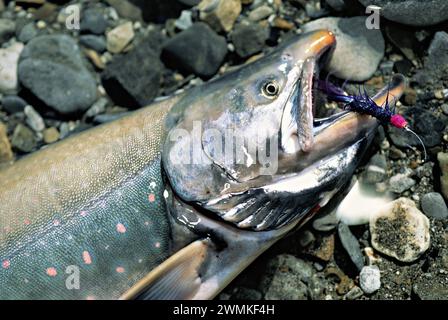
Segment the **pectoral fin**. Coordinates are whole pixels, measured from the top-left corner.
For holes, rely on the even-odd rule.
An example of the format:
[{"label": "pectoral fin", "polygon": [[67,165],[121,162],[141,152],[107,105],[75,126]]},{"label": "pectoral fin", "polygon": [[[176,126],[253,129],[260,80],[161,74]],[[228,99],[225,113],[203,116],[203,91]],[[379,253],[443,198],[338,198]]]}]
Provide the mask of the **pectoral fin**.
[{"label": "pectoral fin", "polygon": [[201,279],[199,273],[199,269],[205,259],[208,247],[207,240],[197,240],[179,251],[157,267],[119,298],[122,300],[134,299],[149,300],[185,300],[190,299],[195,296],[201,285]]}]

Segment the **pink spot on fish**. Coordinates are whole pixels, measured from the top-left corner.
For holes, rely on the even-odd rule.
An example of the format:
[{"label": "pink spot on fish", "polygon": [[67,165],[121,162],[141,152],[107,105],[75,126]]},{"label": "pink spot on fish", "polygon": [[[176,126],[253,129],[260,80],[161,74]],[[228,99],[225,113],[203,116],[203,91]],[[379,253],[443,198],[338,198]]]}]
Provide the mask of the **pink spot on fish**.
[{"label": "pink spot on fish", "polygon": [[57,275],[57,271],[54,267],[50,267],[46,269],[46,271],[47,275],[51,277],[55,277]]},{"label": "pink spot on fish", "polygon": [[2,266],[4,269],[8,269],[10,266],[10,262],[9,260],[5,260],[2,262]]},{"label": "pink spot on fish", "polygon": [[29,219],[25,219],[24,222],[25,225],[30,225],[30,223],[31,223]]},{"label": "pink spot on fish", "polygon": [[54,220],[53,222],[53,226],[59,226],[60,225],[60,221],[58,220]]},{"label": "pink spot on fish", "polygon": [[97,299],[93,296],[88,296],[87,295],[86,300],[92,301]]},{"label": "pink spot on fish", "polygon": [[149,193],[148,199],[150,203],[151,201],[151,203],[155,201],[155,196],[152,192],[150,195]]},{"label": "pink spot on fish", "polygon": [[125,271],[126,270],[122,267],[117,267],[116,270],[117,273],[124,273]]},{"label": "pink spot on fish", "polygon": [[83,255],[82,253],[84,263],[88,265],[92,263],[92,260],[89,252],[87,251],[83,251]]},{"label": "pink spot on fish", "polygon": [[144,225],[145,224],[147,226],[150,224],[149,221],[145,221]]},{"label": "pink spot on fish", "polygon": [[118,223],[116,227],[117,232],[121,233],[125,233],[126,232],[126,228],[123,224],[119,223]]},{"label": "pink spot on fish", "polygon": [[160,242],[156,242],[155,245],[156,248],[160,248],[161,245]]},{"label": "pink spot on fish", "polygon": [[87,216],[87,212],[86,211],[82,211],[81,210],[80,215],[83,217]]}]

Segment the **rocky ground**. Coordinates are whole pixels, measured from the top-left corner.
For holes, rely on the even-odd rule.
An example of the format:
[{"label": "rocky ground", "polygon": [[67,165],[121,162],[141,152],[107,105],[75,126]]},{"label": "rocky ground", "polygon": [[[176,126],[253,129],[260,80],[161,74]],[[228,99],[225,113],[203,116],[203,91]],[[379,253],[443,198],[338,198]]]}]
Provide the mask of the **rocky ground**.
[{"label": "rocky ground", "polygon": [[[394,72],[403,73],[409,80],[409,86],[398,107],[425,144],[428,154],[427,162],[422,163],[423,153],[418,140],[407,132],[391,128],[380,128],[370,151],[357,173],[358,178],[380,191],[390,190],[399,199],[373,215],[363,225],[351,226],[339,221],[335,213],[317,217],[302,229],[281,241],[264,254],[221,293],[221,299],[448,299],[448,150],[448,33],[448,3],[444,0],[421,1],[349,0],[153,0],[58,1],[34,0],[0,1],[0,166],[7,165],[21,157],[90,127],[116,119],[135,109],[149,104],[156,98],[193,86],[264,55],[292,34],[325,27],[335,32],[339,42],[329,67],[333,79],[349,79],[348,92],[363,83],[369,90],[382,87]],[[365,26],[365,5],[374,4],[383,7],[380,30],[368,30]],[[318,112],[324,115],[335,111],[339,106],[324,102]],[[72,16],[80,11],[80,25]]]}]

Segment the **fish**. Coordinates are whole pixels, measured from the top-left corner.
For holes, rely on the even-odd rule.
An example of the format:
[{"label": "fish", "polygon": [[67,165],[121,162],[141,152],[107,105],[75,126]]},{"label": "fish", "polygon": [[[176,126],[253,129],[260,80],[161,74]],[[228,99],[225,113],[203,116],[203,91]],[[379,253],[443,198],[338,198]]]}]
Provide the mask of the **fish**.
[{"label": "fish", "polygon": [[[314,118],[314,89],[320,66],[328,60],[336,43],[335,35],[325,29],[293,37],[262,58],[199,86],[163,99],[112,122],[84,131],[23,158],[0,171],[0,299],[212,299],[257,257],[285,235],[295,231],[341,192],[349,180],[374,136],[379,121],[370,116],[347,111],[325,118]],[[371,99],[381,106],[389,93],[389,104],[393,105],[404,91],[404,80],[397,76]]]}]

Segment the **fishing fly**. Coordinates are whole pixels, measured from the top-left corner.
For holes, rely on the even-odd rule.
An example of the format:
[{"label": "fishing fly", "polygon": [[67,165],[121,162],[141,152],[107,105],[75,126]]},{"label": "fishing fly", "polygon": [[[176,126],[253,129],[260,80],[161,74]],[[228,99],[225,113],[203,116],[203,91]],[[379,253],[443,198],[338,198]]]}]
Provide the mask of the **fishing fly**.
[{"label": "fishing fly", "polygon": [[412,130],[410,128],[408,123],[404,117],[395,113],[395,107],[391,110],[389,103],[389,91],[387,94],[384,106],[378,106],[374,100],[370,98],[365,89],[362,92],[360,88],[359,89],[358,95],[349,95],[340,88],[327,81],[325,82],[319,81],[318,86],[319,90],[323,91],[327,94],[327,98],[332,101],[344,103],[344,109],[362,114],[366,114],[374,117],[380,121],[384,125],[389,124],[399,129],[403,129],[413,134],[418,139],[422,146],[424,151],[424,162],[426,161],[427,155],[425,146],[421,138]]}]

